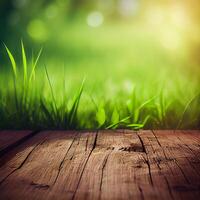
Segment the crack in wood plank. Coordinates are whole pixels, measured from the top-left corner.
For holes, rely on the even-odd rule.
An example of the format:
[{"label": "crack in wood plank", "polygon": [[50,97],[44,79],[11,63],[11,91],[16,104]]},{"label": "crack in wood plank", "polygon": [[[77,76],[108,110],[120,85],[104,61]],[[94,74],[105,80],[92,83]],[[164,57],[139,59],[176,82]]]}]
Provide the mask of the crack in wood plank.
[{"label": "crack in wood plank", "polygon": [[141,143],[143,149],[143,153],[144,151],[146,155],[147,153],[147,152],[143,141],[140,135],[136,132],[136,134],[138,137]]},{"label": "crack in wood plank", "polygon": [[[177,136],[180,135],[182,139],[186,137],[178,131],[174,132],[170,131],[166,131],[158,132],[160,131],[155,131],[155,136],[159,136],[162,149],[164,154],[166,158],[171,157],[176,165],[177,167],[177,175],[174,174],[174,176],[172,180],[170,180],[169,186],[173,195],[175,195],[176,199],[178,198],[183,199],[189,199],[191,195],[193,200],[194,199],[196,194],[198,197],[200,193],[200,187],[197,180],[199,180],[198,174],[196,173],[197,176],[194,175],[195,171],[192,167],[191,164],[188,159],[194,156],[195,156],[197,160],[198,158],[197,154],[193,155],[192,151],[188,150],[183,146],[184,142],[180,140],[181,139]],[[187,139],[191,136],[191,141],[193,141],[193,138],[191,134]],[[184,191],[189,191],[185,193],[188,197],[184,195]],[[168,180],[169,176],[166,176],[166,180]],[[183,180],[182,180],[180,175],[181,175],[182,173]],[[195,192],[195,194],[191,194],[191,192]],[[184,189],[182,191],[182,188],[186,188]],[[172,167],[169,164],[170,168]],[[199,156],[199,152],[198,150],[198,154]],[[168,164],[170,163],[169,161]]]},{"label": "crack in wood plank", "polygon": [[[200,163],[200,158],[199,160],[197,153],[195,151],[194,152],[192,148],[190,148],[190,146],[186,144],[185,143],[180,137],[177,137],[177,138],[180,142],[184,144],[184,146],[186,146],[189,151],[193,154],[197,155],[195,158],[195,162],[198,163]],[[186,158],[191,167],[195,170],[196,174],[200,177],[200,171],[196,169],[195,165],[192,161],[191,163],[191,159],[188,158],[188,156],[184,157]],[[181,144],[180,146],[179,144],[180,148],[182,148]]]},{"label": "crack in wood plank", "polygon": [[112,152],[113,152],[114,148],[112,148],[106,156],[103,161],[102,167],[101,170],[100,184],[100,190],[99,188],[100,192],[102,190],[102,186],[103,182],[104,172],[108,159]]},{"label": "crack in wood plank", "polygon": [[141,196],[141,200],[145,200],[144,196],[143,191],[140,185],[139,184],[138,188],[140,192]]},{"label": "crack in wood plank", "polygon": [[160,141],[159,142],[158,138],[154,132],[154,130],[151,130],[151,131],[153,134],[159,146],[162,148]]},{"label": "crack in wood plank", "polygon": [[[83,175],[83,173],[87,164],[88,161],[92,153],[96,146],[97,142],[98,135],[98,131],[95,132],[95,137],[94,142],[92,148],[89,153],[86,159],[86,162],[84,164],[82,171],[81,171],[79,179],[76,187],[72,197],[72,200],[74,200],[75,196],[81,180]],[[86,145],[88,142],[88,137],[87,140]]]},{"label": "crack in wood plank", "polygon": [[138,137],[140,141],[143,148],[143,152],[145,152],[146,156],[145,158],[144,156],[144,160],[148,167],[149,176],[151,185],[153,186],[154,185],[153,182],[151,170],[151,166],[148,158],[148,154],[146,148],[142,139],[138,133],[136,131],[136,134]]},{"label": "crack in wood plank", "polygon": [[53,184],[54,186],[60,174],[60,172],[63,166],[65,160],[67,156],[69,151],[74,143],[75,140],[77,135],[78,135],[77,133],[73,139],[72,143],[71,144],[67,150],[63,158],[60,163],[58,170],[58,172],[55,178],[55,180]]},{"label": "crack in wood plank", "polygon": [[46,139],[42,141],[35,145],[34,147],[28,154],[18,167],[16,168],[6,176],[0,181],[0,186],[5,180],[6,182],[6,179],[20,169],[21,169],[26,162],[30,156],[38,146],[43,144],[46,140]]},{"label": "crack in wood plank", "polygon": [[171,187],[170,186],[169,181],[168,181],[166,176],[164,174],[164,179],[167,185],[167,186],[171,199],[174,200],[174,198]]},{"label": "crack in wood plank", "polygon": [[143,158],[145,163],[146,163],[147,167],[148,167],[148,171],[150,182],[152,186],[154,185],[153,182],[151,170],[151,166],[149,160],[148,161],[148,156],[146,153],[146,156],[144,156],[142,155]]},{"label": "crack in wood plank", "polygon": [[[160,184],[162,184],[167,190],[170,198],[172,199],[171,189],[171,187],[169,191],[169,186],[168,182],[166,182],[165,178],[166,174],[168,178],[169,177],[169,173],[171,173],[173,174],[173,172],[170,165],[169,167],[168,164],[174,161],[170,159],[167,159],[167,157],[160,143],[160,146],[158,143],[158,138],[155,138],[155,137],[151,131],[142,131],[138,133],[141,135],[141,139],[143,139],[144,145],[145,145],[148,157],[149,163],[152,167],[154,171],[154,174],[152,178],[154,181],[154,188],[159,191],[160,189]],[[166,170],[170,170],[170,172],[165,172]],[[155,168],[157,165],[157,169]],[[163,172],[163,168],[164,166],[164,170]],[[164,182],[162,180],[163,178]],[[156,171],[156,175],[155,173]],[[158,184],[159,182],[159,186]]]},{"label": "crack in wood plank", "polygon": [[[179,164],[176,159],[173,159],[173,160],[176,164],[180,170],[183,175],[183,176],[185,179],[186,183],[190,184],[189,183],[189,181],[187,177]],[[168,160],[168,157],[165,152],[162,146],[154,132],[153,130],[152,132],[155,138],[162,150],[164,155],[165,155],[165,159]]]},{"label": "crack in wood plank", "polygon": [[[189,181],[187,177],[181,167],[176,159],[173,159],[173,160],[176,164],[180,170],[183,175],[183,177],[184,177],[186,182],[189,184]],[[166,160],[168,160],[168,157],[165,152],[161,144],[158,139],[153,130],[152,131],[152,132],[157,142],[161,148],[165,157]],[[175,132],[174,133],[175,135]]]}]

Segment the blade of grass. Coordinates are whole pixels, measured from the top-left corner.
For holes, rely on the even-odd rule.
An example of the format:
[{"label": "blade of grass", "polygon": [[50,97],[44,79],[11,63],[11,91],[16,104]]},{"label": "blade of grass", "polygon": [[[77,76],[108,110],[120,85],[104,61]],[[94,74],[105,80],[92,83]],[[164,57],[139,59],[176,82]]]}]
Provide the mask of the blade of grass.
[{"label": "blade of grass", "polygon": [[54,118],[53,118],[51,113],[42,99],[40,101],[40,107],[45,115],[46,117],[47,122],[49,119],[50,123],[54,124]]},{"label": "blade of grass", "polygon": [[150,118],[150,115],[147,115],[143,121],[142,123],[144,127],[145,125]]},{"label": "blade of grass", "polygon": [[157,95],[156,95],[151,98],[147,100],[139,106],[138,110],[139,108],[139,110],[146,106],[146,105],[150,103],[155,99]]},{"label": "blade of grass", "polygon": [[32,67],[32,68],[29,79],[29,83],[30,83],[32,79],[35,75],[35,71],[37,64],[42,52],[43,48],[41,48],[36,58],[35,62],[33,62]]},{"label": "blade of grass", "polygon": [[132,128],[135,130],[136,130],[140,129],[144,127],[144,125],[139,123],[135,123],[127,125],[127,127]]},{"label": "blade of grass", "polygon": [[117,125],[121,124],[119,123],[123,123],[127,120],[131,118],[130,117],[131,116],[126,117],[122,119],[116,123],[114,123],[106,127],[105,129],[110,129],[116,126]]},{"label": "blade of grass", "polygon": [[81,86],[77,95],[75,98],[73,105],[72,103],[72,108],[71,108],[68,116],[69,122],[70,129],[72,126],[73,128],[73,124],[74,124],[77,113],[78,108],[80,100],[83,90],[85,79],[83,79]]},{"label": "blade of grass", "polygon": [[58,108],[56,102],[56,100],[54,94],[52,85],[50,79],[46,66],[47,65],[43,65],[45,66],[45,71],[46,75],[50,88],[53,101],[56,111],[57,114],[58,112]]},{"label": "blade of grass", "polygon": [[26,54],[24,46],[23,41],[21,41],[21,48],[22,54],[23,68],[24,82],[24,88],[26,86],[27,80],[27,61]]},{"label": "blade of grass", "polygon": [[[27,82],[27,60],[26,53],[23,42],[21,39],[21,51],[22,55],[23,71],[23,77],[24,81],[23,90],[22,103],[22,107],[26,108],[25,107],[27,106],[28,98],[29,97],[28,94],[29,84]],[[23,109],[22,110],[23,112]]]},{"label": "blade of grass", "polygon": [[13,71],[15,77],[17,77],[17,67],[16,62],[13,55],[12,54],[8,47],[4,44],[5,47],[8,55],[11,62],[12,67]]},{"label": "blade of grass", "polygon": [[182,121],[183,123],[183,119],[185,115],[185,114],[192,103],[198,98],[200,98],[200,92],[198,93],[192,98],[191,99],[186,105],[184,109],[180,119],[177,125],[175,130],[176,130],[181,127]]},{"label": "blade of grass", "polygon": [[17,110],[19,110],[19,104],[17,94],[17,88],[16,84],[17,74],[17,67],[16,62],[13,55],[12,54],[8,47],[4,44],[5,47],[10,60],[13,71],[13,78],[14,84],[15,102]]},{"label": "blade of grass", "polygon": [[102,127],[104,124],[106,120],[106,115],[104,107],[99,107],[99,108],[96,114],[96,119],[98,123],[98,129]]}]

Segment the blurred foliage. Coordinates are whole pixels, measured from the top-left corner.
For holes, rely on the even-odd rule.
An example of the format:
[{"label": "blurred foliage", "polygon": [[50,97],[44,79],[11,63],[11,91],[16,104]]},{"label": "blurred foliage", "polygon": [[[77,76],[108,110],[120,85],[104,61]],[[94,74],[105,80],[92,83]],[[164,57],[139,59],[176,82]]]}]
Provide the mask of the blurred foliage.
[{"label": "blurred foliage", "polygon": [[[166,33],[169,37],[173,37],[177,40],[176,34],[182,38],[182,36],[189,49],[190,58],[195,62],[199,63],[200,61],[198,54],[200,47],[200,39],[199,35],[200,31],[199,25],[200,21],[200,8],[198,0],[187,0],[174,2],[169,0],[161,0],[163,1],[154,0],[149,1],[141,0],[70,0],[0,0],[0,30],[1,28],[0,37],[1,41],[17,49],[17,41],[23,38],[30,49],[36,46],[45,44],[54,43],[53,47],[60,48],[56,43],[55,39],[58,35],[63,33],[67,29],[72,29],[74,25],[80,26],[80,29],[74,29],[74,32],[78,31],[81,35],[81,28],[86,22],[88,17],[91,17],[91,20],[100,19],[97,17],[103,17],[105,24],[110,22],[109,27],[112,28],[113,24],[120,23],[121,20],[124,24],[129,23],[130,26],[135,26],[135,24],[140,24],[140,26],[144,26],[144,31],[149,31],[149,27],[160,34],[160,30],[164,28],[173,30],[176,29],[176,33]],[[100,16],[97,15],[89,16],[94,11],[99,11]],[[124,28],[119,25],[118,29]]]},{"label": "blurred foliage", "polygon": [[[200,8],[198,0],[187,0],[181,1],[161,0],[163,1],[153,0],[150,1],[142,0],[43,0],[0,0],[0,37],[2,43],[6,43],[11,49],[15,49],[17,58],[19,58],[19,50],[18,50],[20,39],[23,39],[28,52],[31,53],[33,49],[37,49],[44,46],[44,55],[42,58],[54,60],[54,61],[61,60],[69,65],[77,66],[77,59],[82,63],[94,56],[95,62],[98,62],[104,51],[110,51],[113,60],[119,58],[114,56],[116,49],[127,49],[127,52],[121,52],[124,58],[123,53],[137,55],[137,49],[144,51],[143,58],[148,63],[148,57],[154,59],[149,51],[160,52],[164,57],[167,56],[168,62],[179,66],[184,65],[188,72],[194,75],[199,69],[200,59],[199,55],[200,45]],[[5,52],[0,44],[0,52],[5,58]],[[7,59],[2,59],[1,65],[7,63]],[[130,57],[126,57],[128,63],[132,62]],[[136,41],[140,34],[140,41]],[[145,47],[152,45],[152,47],[147,48]]]},{"label": "blurred foliage", "polygon": [[170,1],[172,0],[152,0],[150,1],[142,0],[38,0],[0,0],[0,35],[1,43],[0,48],[1,64],[4,68],[8,68],[8,60],[5,53],[3,42],[13,51],[16,58],[20,59],[19,43],[22,38],[29,55],[43,47],[43,53],[41,57],[41,63],[54,68],[62,68],[63,64],[74,74],[80,74],[89,75],[93,74],[95,70],[99,71],[99,76],[106,74],[112,73],[113,77],[120,75],[131,78],[135,78],[136,74],[144,78],[145,75],[143,71],[159,71],[161,67],[163,70],[176,70],[180,73],[185,73],[190,80],[194,80],[199,78],[199,69],[200,59],[199,55],[200,43],[200,8],[198,0]]},{"label": "blurred foliage", "polygon": [[[0,38],[1,42],[0,49],[0,75],[1,87],[0,114],[4,120],[3,125],[9,122],[10,118],[12,123],[16,122],[16,127],[21,127],[29,121],[34,127],[43,122],[49,124],[52,120],[57,124],[61,118],[64,126],[67,118],[71,123],[70,127],[93,127],[114,128],[121,124],[128,124],[129,128],[148,123],[146,127],[175,128],[178,122],[180,126],[191,119],[196,120],[186,127],[199,128],[199,109],[198,111],[200,76],[200,7],[199,0],[108,0],[0,0]],[[20,72],[16,84],[19,91],[19,98],[22,99],[20,109],[15,107],[13,81],[10,72],[10,63],[3,42],[9,49],[15,59],[17,68]],[[27,78],[31,73],[34,61],[33,57],[37,57],[36,53],[42,46],[43,50],[35,73],[34,81],[30,81],[31,88],[28,94],[24,94],[24,87],[23,74]],[[86,76],[87,81],[84,90],[80,92],[76,100],[72,100],[74,93],[80,86],[80,81]],[[49,79],[49,84],[53,89],[49,91],[45,79],[44,66],[48,67]],[[77,121],[76,116],[81,95],[80,107],[84,121]],[[25,50],[21,59],[20,40],[24,40]],[[68,106],[72,111],[66,110],[63,114],[63,108],[66,108],[63,92],[66,97]],[[67,91],[63,91],[62,86],[66,79]],[[24,96],[28,98],[24,104]],[[20,119],[22,114],[24,117],[24,121]],[[55,99],[51,95],[55,92]],[[32,66],[30,69],[24,66]],[[60,107],[56,108],[56,102]]]}]

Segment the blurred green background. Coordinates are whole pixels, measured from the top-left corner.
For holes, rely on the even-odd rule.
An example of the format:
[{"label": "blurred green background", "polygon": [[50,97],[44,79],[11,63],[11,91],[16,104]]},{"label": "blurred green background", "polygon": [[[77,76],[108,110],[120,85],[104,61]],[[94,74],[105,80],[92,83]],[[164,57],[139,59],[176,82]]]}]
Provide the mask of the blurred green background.
[{"label": "blurred green background", "polygon": [[[16,52],[16,57],[19,54],[20,40],[22,38],[29,52],[37,50],[42,46],[44,50],[42,58],[56,67],[58,67],[64,63],[69,68],[84,68],[84,71],[92,70],[92,72],[98,70],[103,70],[106,76],[111,74],[129,75],[130,68],[139,68],[135,71],[140,75],[138,69],[145,67],[148,65],[157,69],[172,66],[180,67],[182,72],[189,73],[193,75],[198,71],[200,59],[199,53],[200,47],[200,6],[198,0],[185,0],[181,1],[161,0],[153,0],[149,1],[141,0],[40,0],[0,0],[0,39]],[[1,45],[1,61],[6,62],[6,59],[2,55],[5,55],[4,47]]]},{"label": "blurred green background", "polygon": [[[34,55],[43,47],[43,51],[38,66],[38,70],[42,70],[47,66],[57,96],[63,91],[60,90],[62,77],[66,76],[67,84],[72,86],[70,95],[73,96],[74,86],[79,86],[82,79],[86,76],[85,92],[85,98],[83,95],[82,105],[90,105],[89,111],[93,109],[89,99],[92,95],[97,105],[101,104],[102,99],[110,99],[111,103],[115,104],[117,100],[123,99],[122,101],[125,106],[129,98],[125,95],[130,95],[135,88],[137,88],[138,94],[138,98],[140,102],[147,100],[161,90],[165,92],[168,100],[170,99],[173,105],[171,109],[178,112],[176,122],[185,106],[199,91],[200,75],[200,5],[198,0],[118,0],[21,0],[0,0],[0,37],[1,41],[0,50],[0,64],[1,78],[5,83],[8,77],[7,72],[11,70],[8,56],[7,55],[3,43],[5,43],[13,53],[18,63],[22,63],[21,58],[20,40],[22,39],[25,45],[28,61]],[[106,103],[102,105],[106,110]],[[175,126],[169,123],[169,127]],[[200,115],[197,112],[195,116]]]}]

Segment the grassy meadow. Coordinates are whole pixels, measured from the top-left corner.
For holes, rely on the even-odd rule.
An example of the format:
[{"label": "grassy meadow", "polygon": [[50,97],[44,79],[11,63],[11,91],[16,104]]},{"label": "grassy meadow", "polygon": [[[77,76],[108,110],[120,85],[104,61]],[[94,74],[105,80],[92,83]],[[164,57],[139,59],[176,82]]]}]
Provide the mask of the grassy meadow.
[{"label": "grassy meadow", "polygon": [[[185,25],[173,20],[164,22],[148,17],[148,20],[141,18],[133,22],[129,20],[106,20],[98,13],[92,13],[89,17],[84,13],[73,20],[65,21],[63,15],[46,18],[42,14],[29,22],[27,26],[20,29],[22,40],[15,38],[3,41],[1,45],[0,66],[0,129],[114,129],[119,128],[142,129],[200,129],[200,74],[199,65],[194,54],[193,45],[194,31],[187,32]],[[53,9],[52,5],[47,9]]]}]

